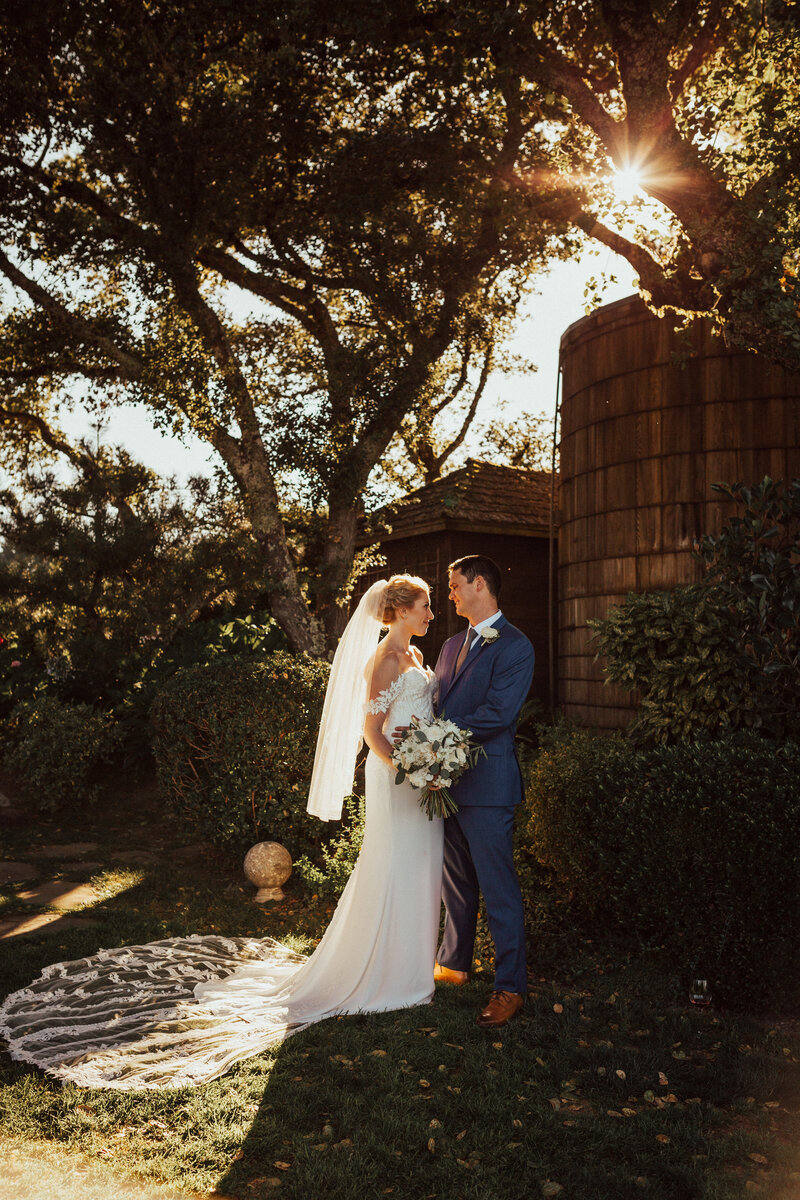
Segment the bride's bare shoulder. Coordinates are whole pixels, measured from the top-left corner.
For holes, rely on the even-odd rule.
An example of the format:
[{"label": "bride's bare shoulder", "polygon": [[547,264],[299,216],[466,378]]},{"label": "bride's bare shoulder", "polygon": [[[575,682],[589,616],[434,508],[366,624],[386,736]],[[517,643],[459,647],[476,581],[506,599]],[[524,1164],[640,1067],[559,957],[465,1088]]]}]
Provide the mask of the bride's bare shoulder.
[{"label": "bride's bare shoulder", "polygon": [[367,668],[367,673],[371,676],[370,697],[372,700],[392,684],[400,672],[400,657],[398,653],[389,647],[379,646],[371,663]]}]

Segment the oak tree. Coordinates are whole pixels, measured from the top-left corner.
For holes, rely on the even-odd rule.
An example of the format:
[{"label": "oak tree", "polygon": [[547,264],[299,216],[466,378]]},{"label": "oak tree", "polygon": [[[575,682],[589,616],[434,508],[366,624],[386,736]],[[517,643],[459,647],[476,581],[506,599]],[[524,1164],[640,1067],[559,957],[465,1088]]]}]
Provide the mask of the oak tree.
[{"label": "oak tree", "polygon": [[[25,11],[4,2],[0,58],[0,270],[8,284],[0,334],[0,418],[15,440],[62,442],[57,407],[75,396],[147,403],[162,428],[192,430],[212,446],[244,499],[262,559],[269,607],[295,649],[321,653],[337,638],[353,566],[357,523],[367,479],[405,418],[420,403],[451,346],[492,348],[493,330],[509,318],[535,264],[569,248],[552,219],[531,220],[536,199],[509,191],[504,176],[517,160],[523,136],[529,160],[537,151],[502,96],[478,97],[466,84],[444,97],[435,117],[421,100],[419,72],[399,81],[371,51],[375,33],[365,24],[362,42],[326,6],[307,0],[169,3],[165,0],[46,1]],[[286,492],[298,488],[318,519],[314,562],[299,573],[286,516]],[[537,152],[544,164],[550,144],[543,134]]]}]

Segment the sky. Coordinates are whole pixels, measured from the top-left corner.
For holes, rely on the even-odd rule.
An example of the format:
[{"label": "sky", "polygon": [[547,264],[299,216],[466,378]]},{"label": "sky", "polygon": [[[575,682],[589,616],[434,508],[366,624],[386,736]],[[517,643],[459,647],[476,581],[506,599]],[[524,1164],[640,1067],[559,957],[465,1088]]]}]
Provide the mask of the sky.
[{"label": "sky", "polygon": [[[551,419],[555,408],[560,338],[567,327],[585,315],[587,280],[593,277],[614,276],[603,290],[603,304],[614,301],[635,292],[635,273],[628,263],[604,248],[599,253],[586,251],[581,257],[554,264],[552,270],[538,281],[537,294],[529,296],[521,307],[515,332],[508,344],[510,350],[533,361],[537,367],[536,373],[517,376],[493,375],[488,383],[478,417],[488,417],[501,399],[508,403],[503,418],[524,420],[525,416],[544,414]],[[105,443],[122,445],[135,457],[164,476],[175,476],[180,483],[193,475],[211,473],[217,455],[207,444],[194,437],[179,438],[156,431],[145,405],[124,405],[114,411],[101,435]],[[88,418],[77,410],[71,415],[63,414],[60,421],[71,436],[85,435],[89,432]]]}]

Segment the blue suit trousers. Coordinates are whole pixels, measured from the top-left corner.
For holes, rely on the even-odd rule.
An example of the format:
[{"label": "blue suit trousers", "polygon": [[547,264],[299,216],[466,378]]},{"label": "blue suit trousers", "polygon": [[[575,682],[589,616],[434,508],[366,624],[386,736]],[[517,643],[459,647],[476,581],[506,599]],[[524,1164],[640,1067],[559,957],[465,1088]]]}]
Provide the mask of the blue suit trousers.
[{"label": "blue suit trousers", "polygon": [[490,806],[468,805],[445,821],[444,868],[444,893],[447,911],[442,941],[436,958],[440,964],[454,970],[467,971],[471,969],[480,891],[484,896],[488,920],[495,947],[495,973],[494,988],[526,995],[527,990],[524,915],[521,893],[513,862],[513,839],[514,806]]}]

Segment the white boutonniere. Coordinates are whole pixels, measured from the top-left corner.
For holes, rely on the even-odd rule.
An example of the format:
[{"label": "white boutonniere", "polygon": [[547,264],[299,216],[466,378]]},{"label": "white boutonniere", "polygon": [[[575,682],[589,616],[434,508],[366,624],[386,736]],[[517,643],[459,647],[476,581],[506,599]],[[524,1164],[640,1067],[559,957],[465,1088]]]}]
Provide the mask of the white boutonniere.
[{"label": "white boutonniere", "polygon": [[481,631],[480,636],[483,643],[489,645],[499,639],[500,635],[500,630],[490,626]]}]

